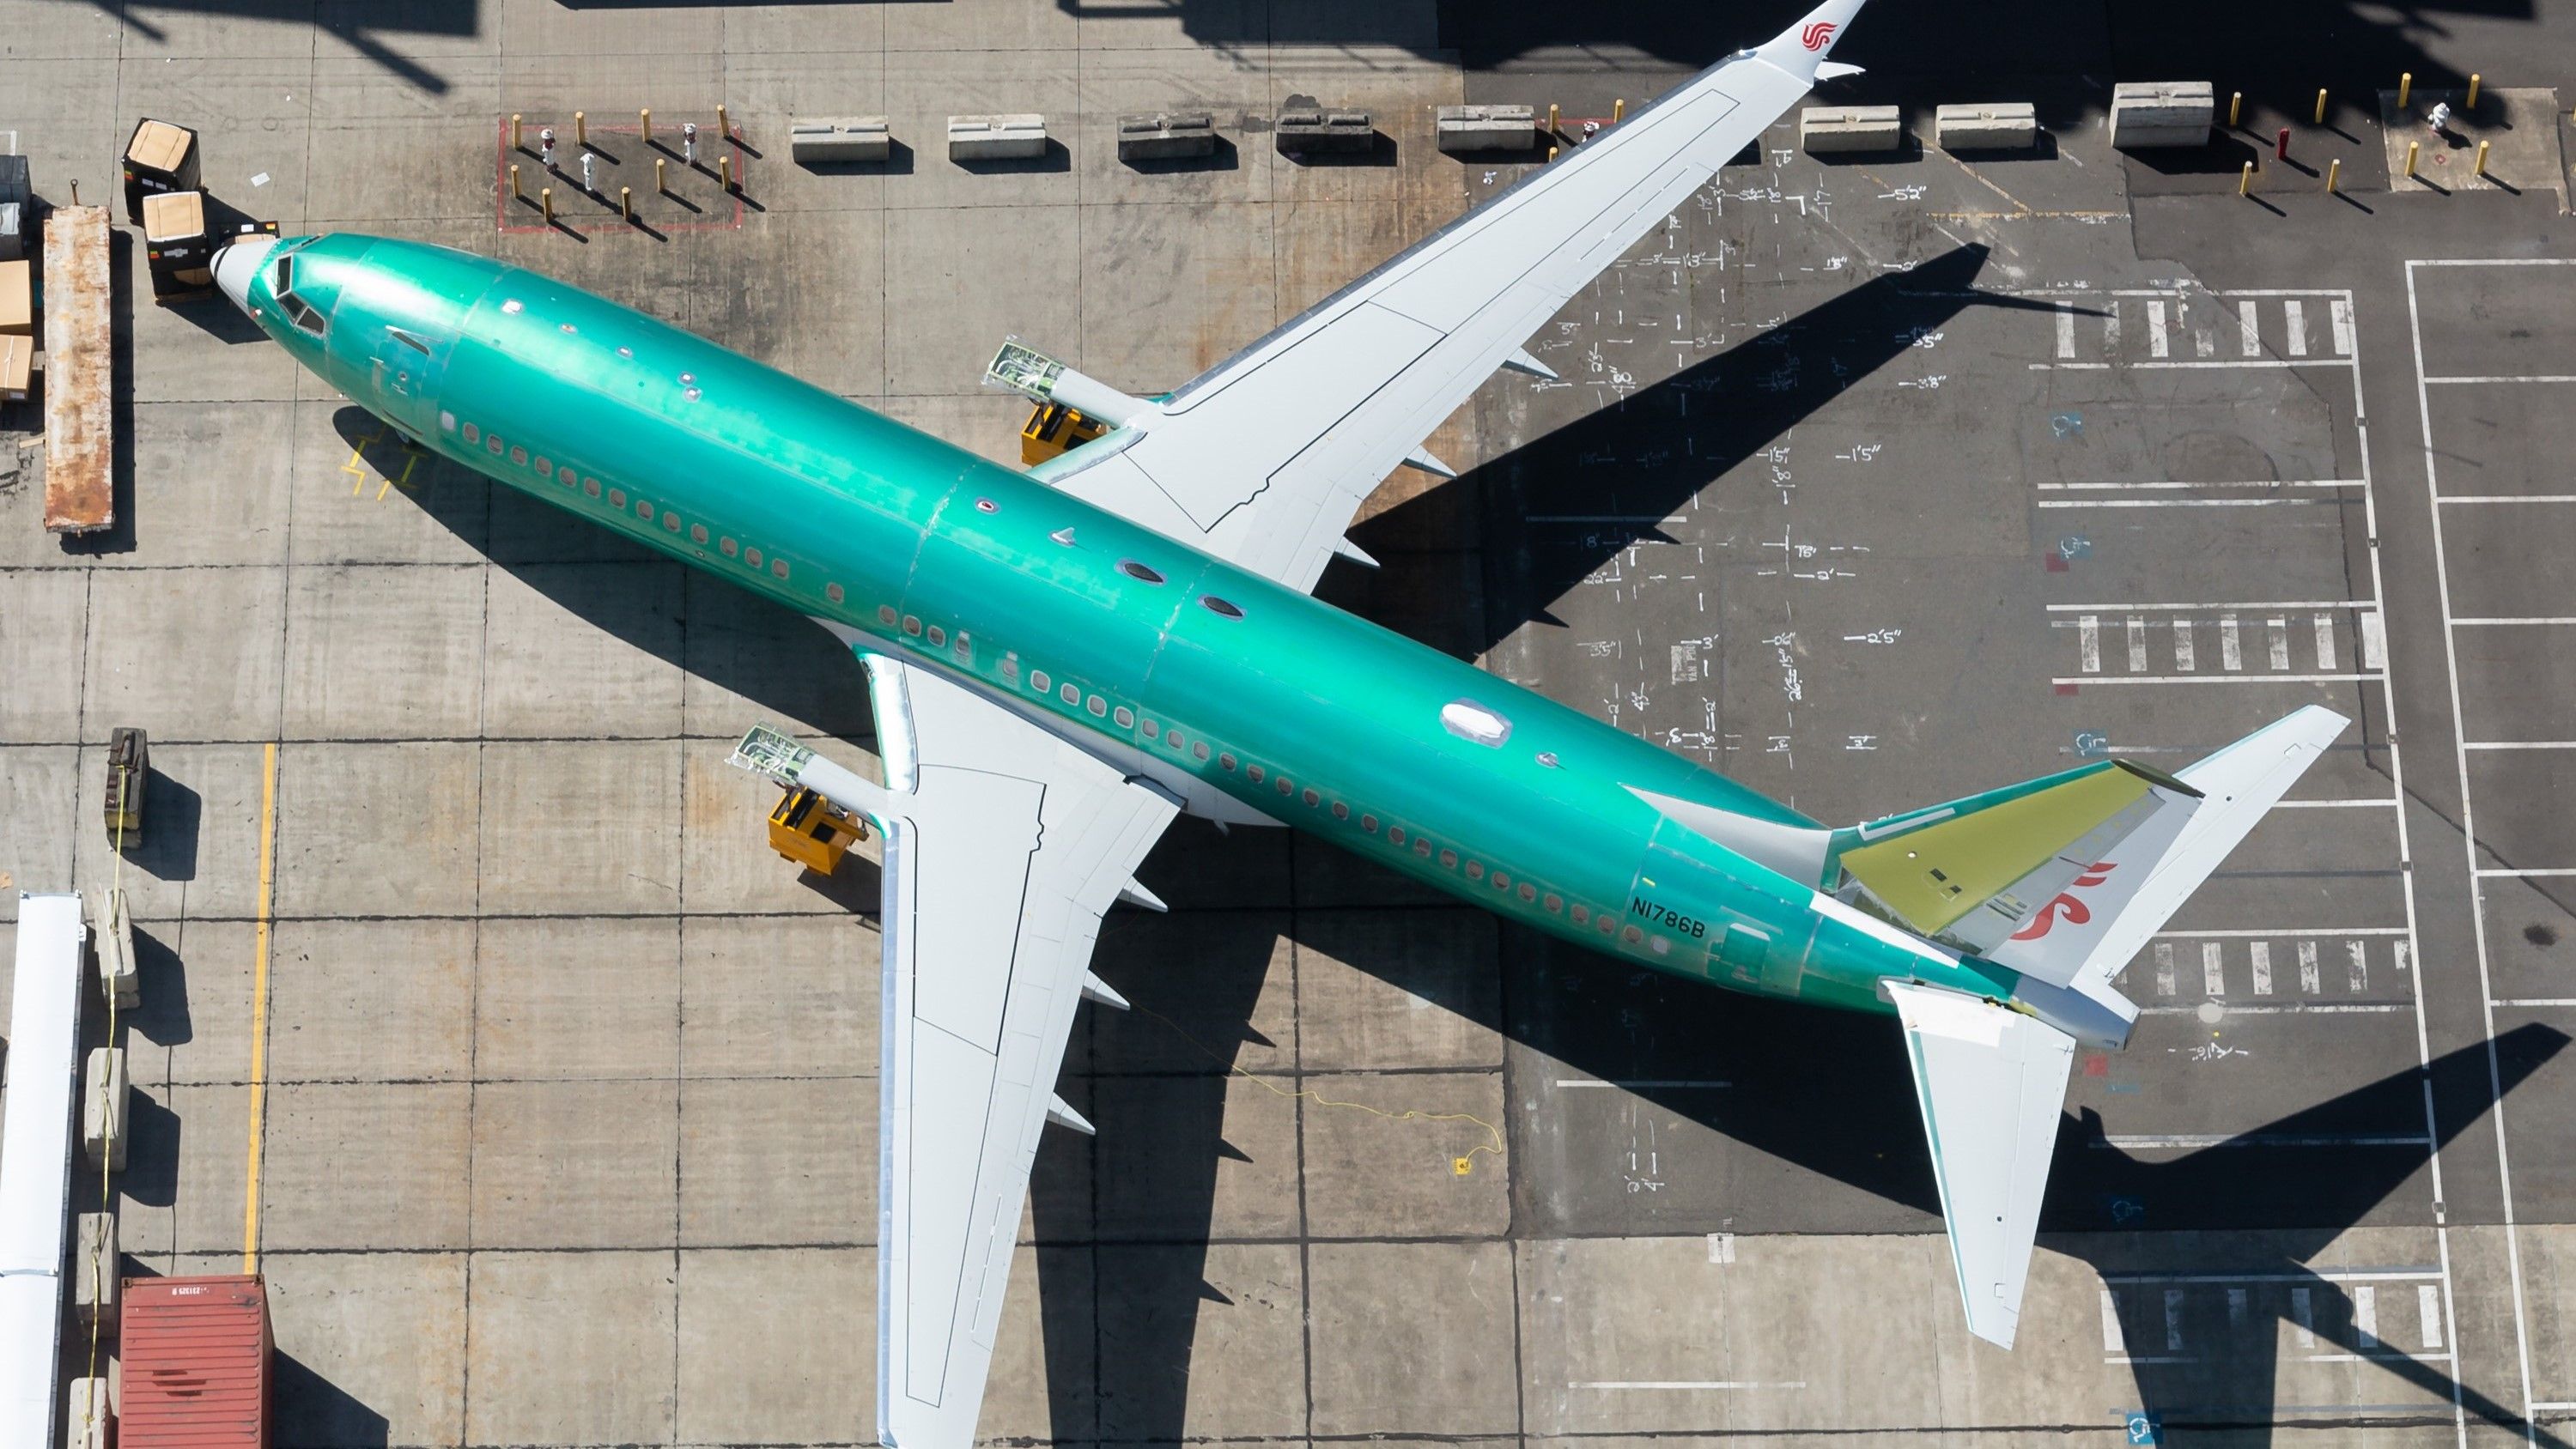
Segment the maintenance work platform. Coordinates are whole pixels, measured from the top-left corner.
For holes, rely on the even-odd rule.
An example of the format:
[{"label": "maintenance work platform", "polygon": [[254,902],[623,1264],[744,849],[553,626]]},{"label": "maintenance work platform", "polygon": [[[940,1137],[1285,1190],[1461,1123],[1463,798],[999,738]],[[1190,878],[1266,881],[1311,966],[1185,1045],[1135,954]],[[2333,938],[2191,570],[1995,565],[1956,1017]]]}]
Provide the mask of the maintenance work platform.
[{"label": "maintenance work platform", "polygon": [[[2576,14],[2533,3],[2390,12],[2354,2],[1950,6],[1870,0],[1832,52],[1847,63],[1582,289],[1367,499],[1318,596],[1838,827],[2115,757],[2172,772],[2309,705],[2352,721],[2275,810],[2112,982],[2141,1009],[2125,1051],[2077,1047],[2013,1349],[1970,1334],[1902,1032],[1893,1020],[1726,992],[1581,949],[1298,832],[1178,817],[1101,923],[1052,1118],[1037,1150],[976,1438],[1009,1445],[1714,1443],[2566,1445],[2576,1437],[2576,505],[2576,225],[2567,214]],[[1045,467],[1550,164],[1804,9],[1443,0],[264,3],[0,4],[0,363],[42,345],[33,385],[0,397],[0,962],[83,960],[85,1014],[52,979],[10,991],[8,1131],[53,1130],[55,1069],[81,1066],[64,1220],[5,1238],[60,1248],[53,1438],[80,1446],[138,1396],[117,1319],[202,1277],[258,1336],[269,1438],[279,1449],[877,1443],[884,833],[798,773],[817,760],[873,783],[915,767],[878,738],[868,672],[814,620],[452,463],[333,390],[225,297],[195,244],[356,233],[434,243],[587,289],[1013,469]],[[140,188],[203,196],[203,217],[146,234]]]}]

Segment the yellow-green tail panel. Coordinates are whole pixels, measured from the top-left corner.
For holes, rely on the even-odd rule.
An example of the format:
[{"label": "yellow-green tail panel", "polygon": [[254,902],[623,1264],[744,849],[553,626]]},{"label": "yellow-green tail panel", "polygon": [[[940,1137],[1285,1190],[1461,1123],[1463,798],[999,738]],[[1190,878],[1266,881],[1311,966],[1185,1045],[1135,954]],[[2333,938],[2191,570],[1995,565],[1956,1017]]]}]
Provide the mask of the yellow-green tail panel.
[{"label": "yellow-green tail panel", "polygon": [[1928,935],[1944,931],[1980,904],[2032,873],[2055,855],[2143,799],[2158,780],[2122,761],[2104,761],[2021,787],[1955,803],[1936,821],[1871,841],[1881,828],[1863,827],[1853,835],[1864,842],[1843,850],[1840,864],[1903,922]]}]

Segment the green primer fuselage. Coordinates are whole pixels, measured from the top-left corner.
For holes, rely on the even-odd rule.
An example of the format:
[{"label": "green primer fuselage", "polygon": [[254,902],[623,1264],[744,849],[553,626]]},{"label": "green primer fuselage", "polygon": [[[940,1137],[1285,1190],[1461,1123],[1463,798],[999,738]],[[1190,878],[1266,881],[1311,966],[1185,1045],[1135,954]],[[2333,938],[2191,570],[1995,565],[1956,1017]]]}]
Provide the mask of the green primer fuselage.
[{"label": "green primer fuselage", "polygon": [[[1815,881],[1793,881],[1664,816],[1629,786],[1784,825],[1815,824],[1720,774],[1298,592],[1294,592],[640,313],[533,273],[426,244],[341,234],[287,243],[262,266],[247,303],[264,328],[331,385],[445,457],[805,613],[872,636],[872,647],[1001,695],[1134,773],[1148,755],[1255,810],[1513,919],[1640,965],[1750,991],[1863,1010],[1888,1010],[1875,985],[1889,975],[2006,997],[2015,974],[1816,909]],[[1510,722],[1499,746],[1445,728],[1443,706],[1466,700]],[[322,337],[291,319],[275,294],[276,257],[293,254],[292,294],[329,321]]]}]

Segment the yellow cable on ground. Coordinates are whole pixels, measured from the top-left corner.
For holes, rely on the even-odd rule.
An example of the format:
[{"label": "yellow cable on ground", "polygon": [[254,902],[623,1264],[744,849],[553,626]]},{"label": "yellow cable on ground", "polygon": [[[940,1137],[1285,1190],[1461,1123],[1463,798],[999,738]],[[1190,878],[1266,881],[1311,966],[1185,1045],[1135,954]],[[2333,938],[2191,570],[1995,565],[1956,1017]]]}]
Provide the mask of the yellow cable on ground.
[{"label": "yellow cable on ground", "polygon": [[1484,1129],[1491,1140],[1452,1160],[1456,1173],[1465,1175],[1476,1154],[1489,1152],[1499,1157],[1505,1155],[1505,1138],[1498,1126],[1473,1114],[1461,1112],[1436,1113],[1413,1109],[1391,1111],[1368,1104],[1327,1098],[1312,1089],[1285,1090],[1231,1062],[1164,1015],[1140,1006],[1131,1008],[1159,1022],[1191,1045],[1194,1049],[1225,1068],[1228,1075],[1240,1077],[1281,1098],[1308,1100],[1319,1106],[1356,1110],[1391,1121],[1468,1122]]}]

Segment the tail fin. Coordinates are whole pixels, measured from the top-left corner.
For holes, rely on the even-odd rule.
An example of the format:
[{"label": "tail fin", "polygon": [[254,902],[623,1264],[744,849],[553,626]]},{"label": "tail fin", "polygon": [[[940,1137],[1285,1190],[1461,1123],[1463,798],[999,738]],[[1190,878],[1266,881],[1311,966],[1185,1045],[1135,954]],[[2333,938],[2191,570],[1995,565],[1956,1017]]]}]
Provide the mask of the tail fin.
[{"label": "tail fin", "polygon": [[1996,963],[2052,983],[2082,989],[2108,982],[2242,841],[2350,722],[2324,707],[2308,706],[2182,770],[2178,781],[2197,795],[2194,808],[2174,819],[2172,833],[2141,831],[2109,849],[1986,955]]}]

